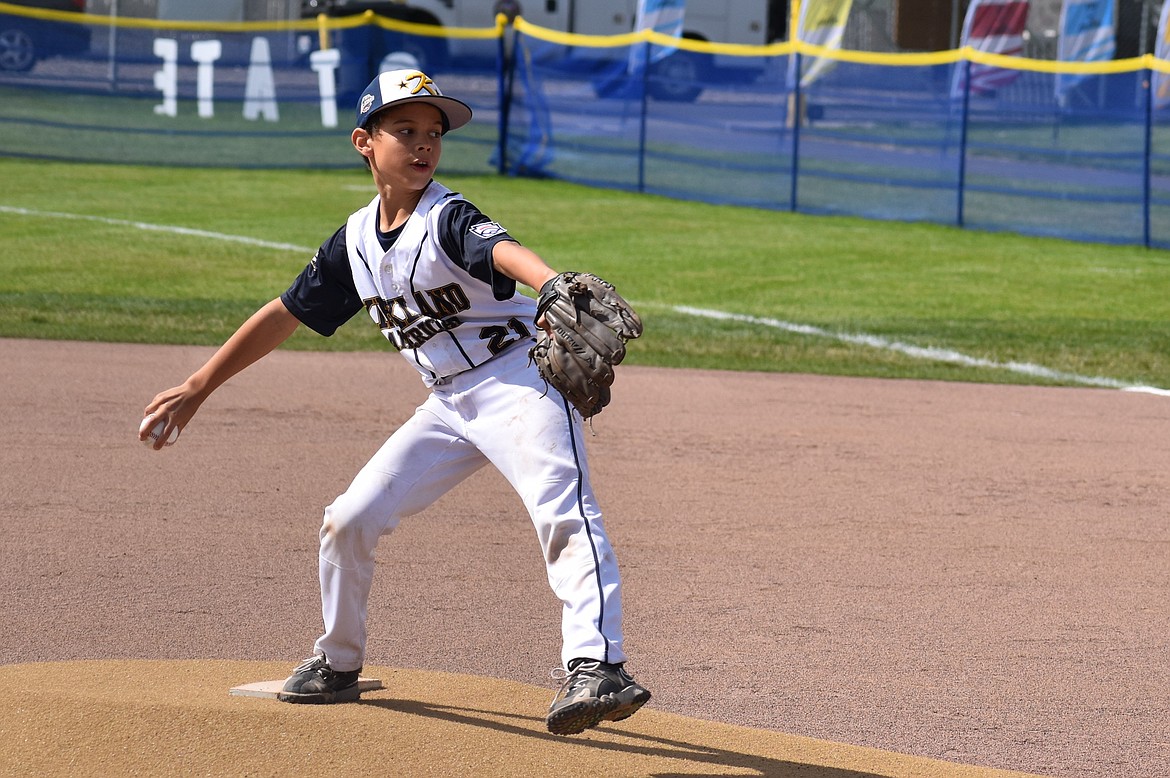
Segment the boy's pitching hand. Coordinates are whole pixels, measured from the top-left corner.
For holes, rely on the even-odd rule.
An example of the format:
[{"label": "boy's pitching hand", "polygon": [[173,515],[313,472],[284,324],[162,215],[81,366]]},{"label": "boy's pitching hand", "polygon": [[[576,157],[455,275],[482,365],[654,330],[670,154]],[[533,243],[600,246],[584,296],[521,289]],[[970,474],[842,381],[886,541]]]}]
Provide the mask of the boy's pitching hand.
[{"label": "boy's pitching hand", "polygon": [[145,407],[137,438],[155,451],[173,445],[182,431],[201,405],[204,397],[194,389],[190,380],[184,384],[161,392]]},{"label": "boy's pitching hand", "polygon": [[[167,424],[165,419],[156,420],[156,416],[151,414],[144,417],[139,427],[139,440],[153,448],[159,448],[159,442],[163,437]],[[174,445],[180,433],[180,428],[174,425],[162,446],[169,446]]]}]

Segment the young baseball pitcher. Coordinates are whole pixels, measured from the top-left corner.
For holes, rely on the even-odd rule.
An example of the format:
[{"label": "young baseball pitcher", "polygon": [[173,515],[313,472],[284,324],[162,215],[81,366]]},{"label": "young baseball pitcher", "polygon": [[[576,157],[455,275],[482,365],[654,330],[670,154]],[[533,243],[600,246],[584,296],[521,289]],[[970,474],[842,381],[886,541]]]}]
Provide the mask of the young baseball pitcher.
[{"label": "young baseball pitcher", "polygon": [[[549,732],[566,735],[631,716],[652,696],[625,671],[619,569],[592,489],[576,402],[548,384],[528,352],[556,340],[554,310],[581,311],[552,288],[561,280],[586,274],[559,274],[463,197],[433,180],[445,134],[470,122],[472,111],[465,103],[442,94],[437,85],[421,71],[401,70],[379,74],[360,97],[352,143],[370,169],[378,193],[327,240],[289,288],[250,317],[207,362],[179,386],[161,392],[147,405],[140,440],[146,441],[152,426],[163,424],[152,447],[160,450],[221,384],[283,343],[302,324],[326,337],[363,309],[432,390],[425,401],[359,472],[347,490],[325,509],[320,535],[319,569],[324,627],[311,656],[293,671],[278,698],[289,703],[332,703],[359,699],[358,678],[365,658],[367,606],[378,540],[490,461],[519,494],[538,532],[551,588],[562,603],[562,667],[553,675],[564,680],[546,715]],[[542,291],[540,303],[517,292],[518,283]],[[608,401],[608,386],[600,387],[605,398],[584,413],[589,416]]]}]

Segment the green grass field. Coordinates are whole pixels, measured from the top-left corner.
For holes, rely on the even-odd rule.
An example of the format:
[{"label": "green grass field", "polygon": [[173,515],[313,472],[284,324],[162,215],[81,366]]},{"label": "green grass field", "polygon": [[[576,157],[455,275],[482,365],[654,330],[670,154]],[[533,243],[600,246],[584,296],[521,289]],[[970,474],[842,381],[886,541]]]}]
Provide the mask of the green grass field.
[{"label": "green grass field", "polygon": [[[995,364],[1026,363],[1062,373],[1170,388],[1170,253],[1137,247],[1100,245],[840,217],[821,217],[678,201],[544,180],[441,176],[557,268],[589,270],[611,280],[645,314],[647,334],[631,348],[629,362],[650,365],[1011,383],[1080,383],[1073,378],[1050,377],[907,355],[887,344],[939,349]],[[0,336],[211,345],[220,343],[255,309],[285,289],[318,245],[373,194],[366,171],[253,171],[61,164],[3,159],[0,163]],[[301,329],[290,348],[348,350],[389,348],[371,324],[359,315],[330,340]],[[293,249],[266,247],[145,226],[177,227],[301,247]],[[736,314],[743,320],[714,320],[686,313],[680,306]],[[837,335],[878,337],[872,345]],[[796,332],[788,324],[816,328],[813,335]]]}]

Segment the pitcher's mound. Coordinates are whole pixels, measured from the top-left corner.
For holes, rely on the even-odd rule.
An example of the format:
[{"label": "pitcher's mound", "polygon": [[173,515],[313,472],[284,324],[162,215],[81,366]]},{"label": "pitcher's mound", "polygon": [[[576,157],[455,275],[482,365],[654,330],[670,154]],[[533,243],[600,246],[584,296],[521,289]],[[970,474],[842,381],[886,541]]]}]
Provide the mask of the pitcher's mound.
[{"label": "pitcher's mound", "polygon": [[0,775],[174,775],[322,776],[348,774],[463,776],[709,776],[726,775],[861,778],[865,776],[983,777],[1013,774],[682,717],[653,709],[654,701],[629,720],[570,737],[551,736],[545,729],[544,714],[555,690],[501,680],[435,672],[367,667],[363,674],[385,687],[363,692],[360,702],[334,705],[293,705],[228,692],[263,679],[287,676],[291,663],[208,661],[91,661],[0,666],[0,710],[4,710],[0,755]]}]

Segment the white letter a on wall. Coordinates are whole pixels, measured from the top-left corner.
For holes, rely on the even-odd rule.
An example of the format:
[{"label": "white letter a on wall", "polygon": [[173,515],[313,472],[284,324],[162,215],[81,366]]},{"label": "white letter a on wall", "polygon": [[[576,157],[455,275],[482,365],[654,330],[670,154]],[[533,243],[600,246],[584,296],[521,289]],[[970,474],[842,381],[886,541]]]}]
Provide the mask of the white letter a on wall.
[{"label": "white letter a on wall", "polygon": [[244,119],[254,120],[261,116],[270,121],[280,121],[276,98],[274,75],[272,68],[268,40],[262,37],[256,37],[252,42],[250,61],[245,84],[245,100],[243,110]]}]

